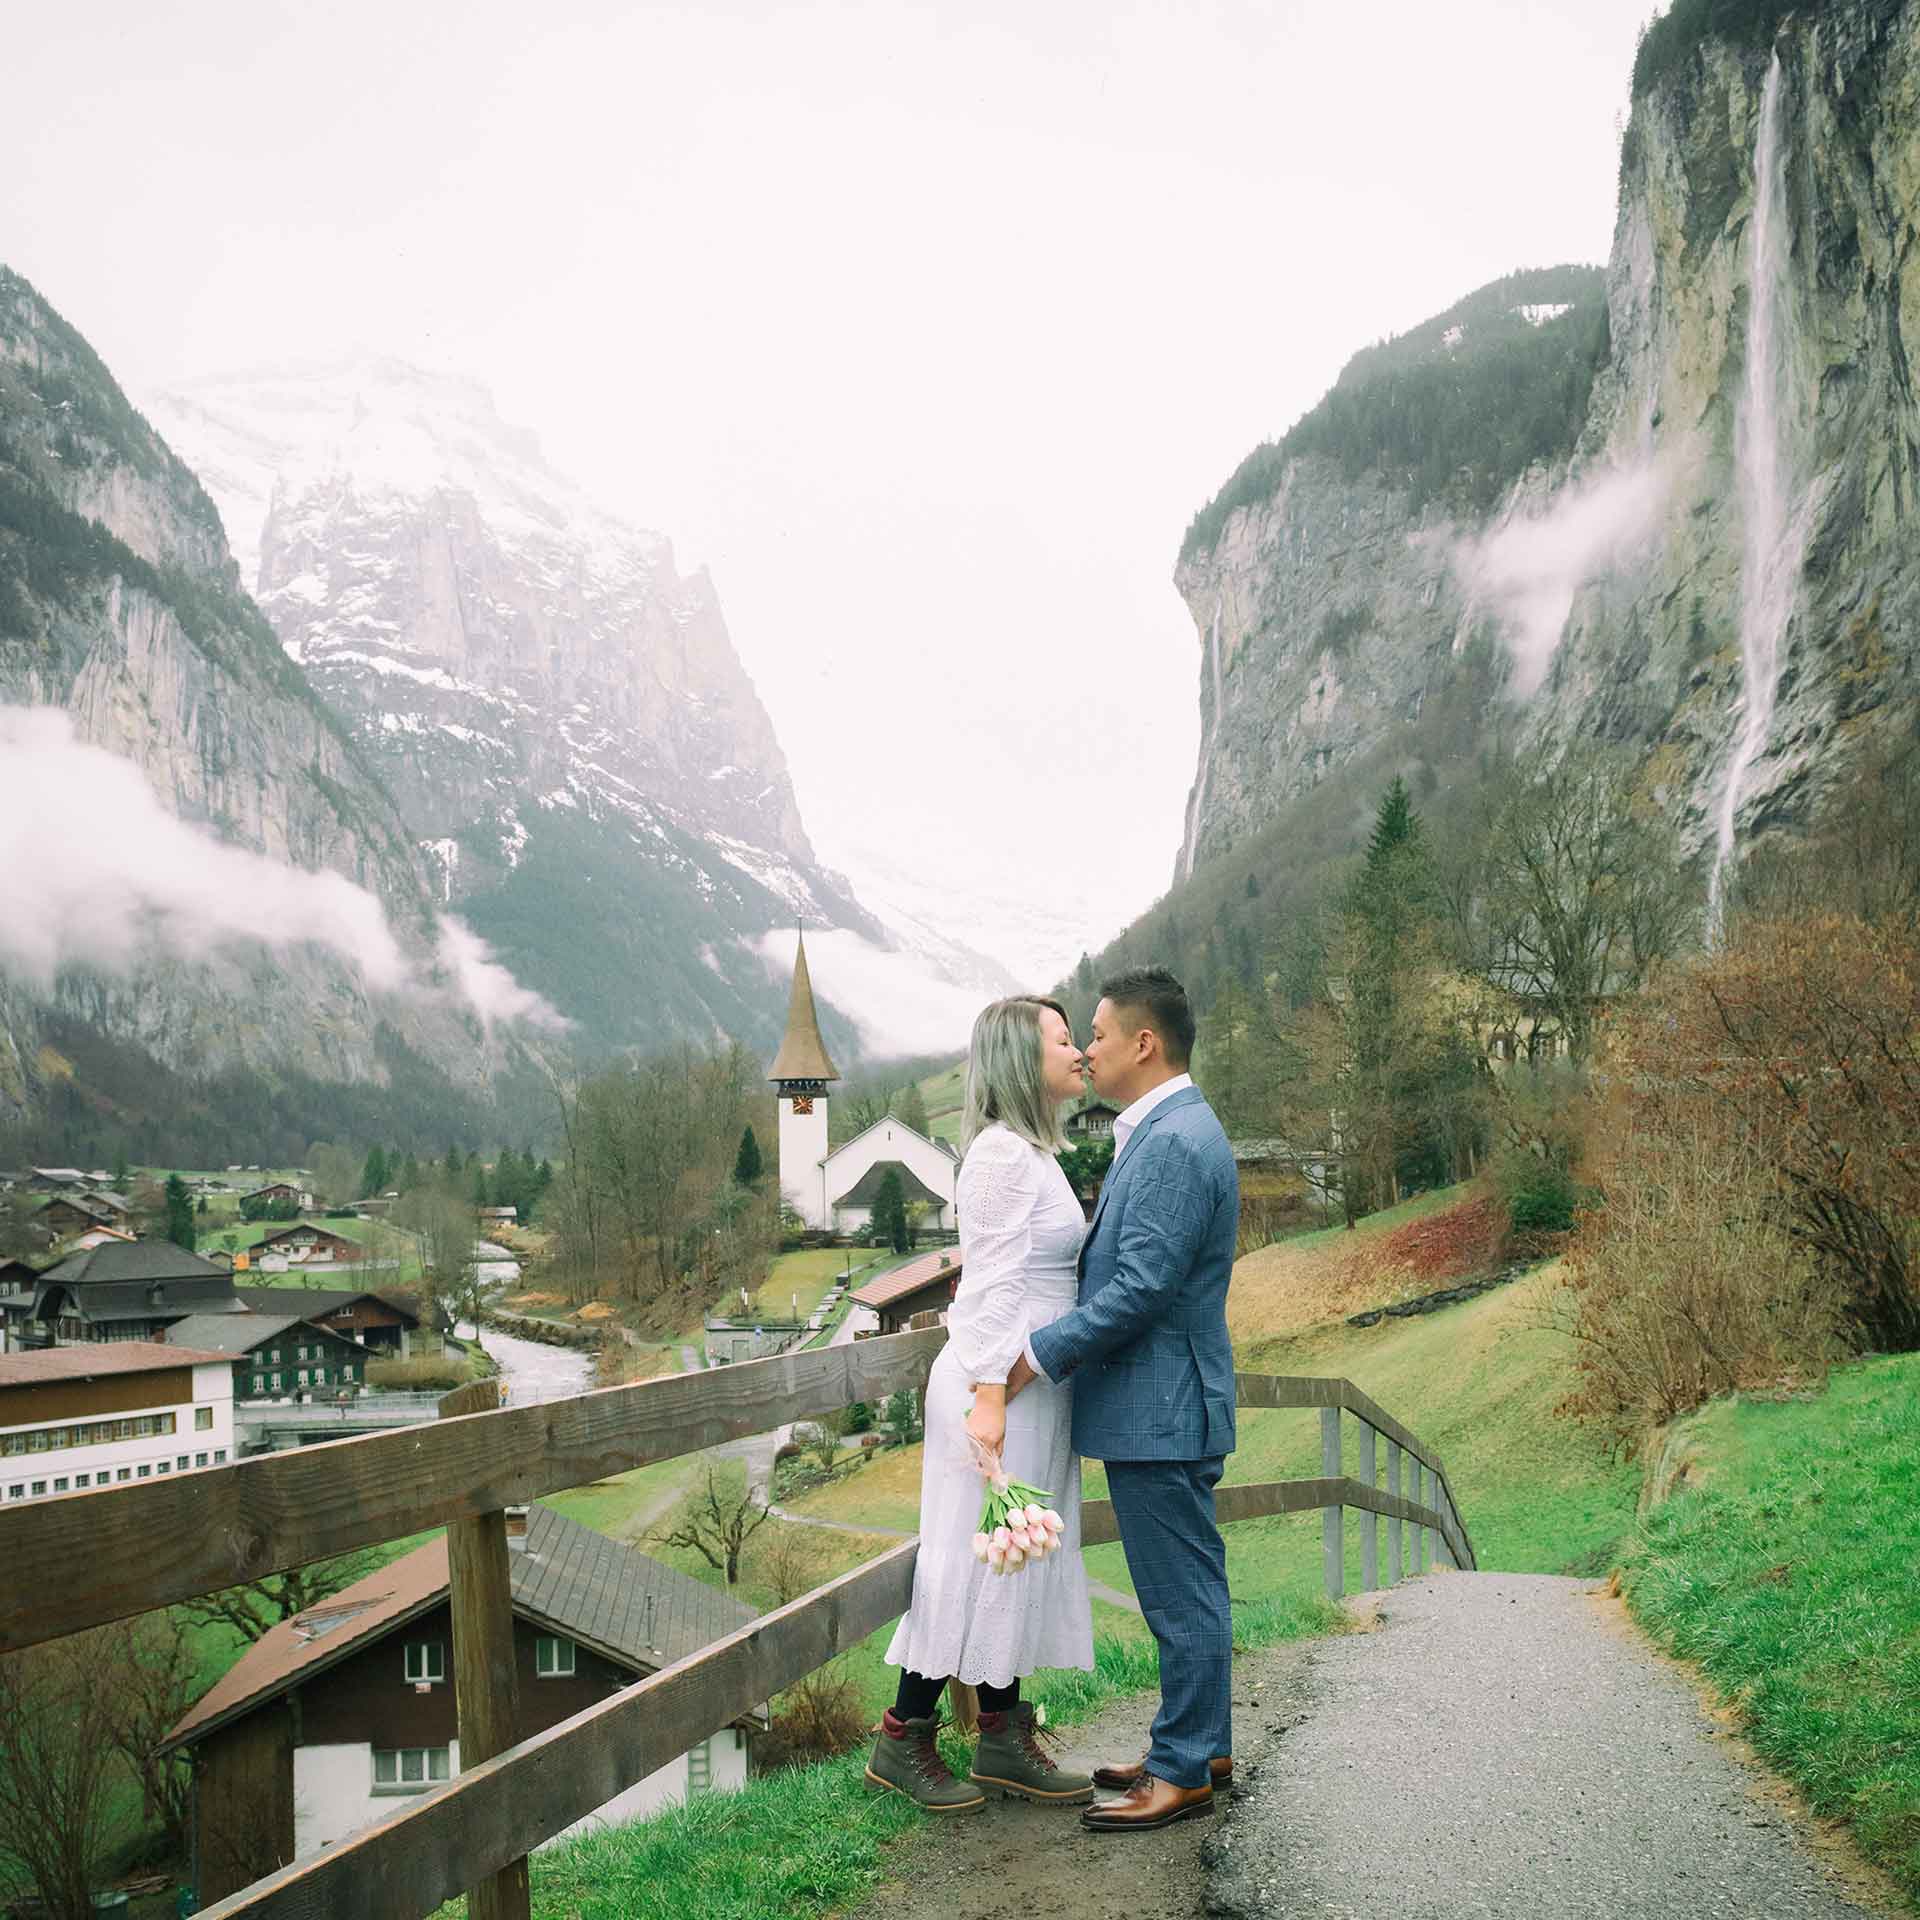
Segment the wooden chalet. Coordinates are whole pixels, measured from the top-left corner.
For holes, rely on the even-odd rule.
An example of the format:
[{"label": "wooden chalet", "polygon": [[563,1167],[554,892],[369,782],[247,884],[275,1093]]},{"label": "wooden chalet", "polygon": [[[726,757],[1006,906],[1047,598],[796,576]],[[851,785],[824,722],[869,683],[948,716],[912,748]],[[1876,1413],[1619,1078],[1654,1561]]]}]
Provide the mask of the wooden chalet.
[{"label": "wooden chalet", "polygon": [[366,1258],[366,1249],[362,1244],[323,1227],[303,1221],[279,1229],[266,1235],[250,1249],[250,1264],[258,1265],[269,1259],[280,1259],[291,1265],[313,1266],[358,1264]]},{"label": "wooden chalet", "polygon": [[239,1284],[232,1290],[246,1309],[263,1314],[290,1314],[372,1350],[404,1356],[411,1351],[411,1338],[422,1326],[422,1305],[414,1295],[399,1291],[296,1288]]},{"label": "wooden chalet", "polygon": [[950,1305],[962,1272],[957,1252],[949,1250],[926,1255],[853,1290],[849,1297],[854,1304],[868,1308],[879,1317],[878,1333],[891,1334],[907,1330],[912,1323],[932,1324]]},{"label": "wooden chalet", "polygon": [[42,1331],[37,1337],[29,1327],[29,1338],[43,1344],[157,1340],[171,1326],[192,1315],[243,1312],[227,1271],[165,1240],[111,1240],[71,1254],[38,1276],[31,1319]]},{"label": "wooden chalet", "polygon": [[369,1352],[348,1336],[306,1321],[295,1313],[253,1313],[195,1316],[167,1330],[166,1342],[232,1356],[234,1401],[277,1399],[305,1392],[335,1394],[355,1392],[365,1387]]},{"label": "wooden chalet", "polygon": [[[170,1732],[158,1751],[192,1750],[194,1891],[203,1907],[279,1866],[334,1844],[460,1772],[446,1540],[441,1536],[267,1632]],[[724,1594],[536,1503],[518,1534],[508,1522],[519,1736],[527,1739],[749,1623],[753,1612]],[[607,1801],[578,1827],[618,1824],[707,1790],[745,1782],[753,1737],[765,1726],[764,1709],[731,1721]]]}]

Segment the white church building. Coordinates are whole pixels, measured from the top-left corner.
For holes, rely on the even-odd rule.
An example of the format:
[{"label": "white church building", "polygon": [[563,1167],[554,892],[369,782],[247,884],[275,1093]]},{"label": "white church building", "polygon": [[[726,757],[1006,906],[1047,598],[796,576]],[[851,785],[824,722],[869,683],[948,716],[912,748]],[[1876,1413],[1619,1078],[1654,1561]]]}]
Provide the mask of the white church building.
[{"label": "white church building", "polygon": [[955,1199],[959,1160],[952,1150],[893,1117],[884,1118],[835,1150],[829,1147],[829,1084],[840,1078],[820,1035],[803,938],[798,943],[788,1021],[782,1044],[767,1077],[778,1089],[779,1126],[778,1155],[781,1199],[812,1229],[852,1234],[870,1220],[879,1189],[889,1171],[898,1173],[906,1203],[926,1205],[925,1226],[951,1232],[958,1226]]}]

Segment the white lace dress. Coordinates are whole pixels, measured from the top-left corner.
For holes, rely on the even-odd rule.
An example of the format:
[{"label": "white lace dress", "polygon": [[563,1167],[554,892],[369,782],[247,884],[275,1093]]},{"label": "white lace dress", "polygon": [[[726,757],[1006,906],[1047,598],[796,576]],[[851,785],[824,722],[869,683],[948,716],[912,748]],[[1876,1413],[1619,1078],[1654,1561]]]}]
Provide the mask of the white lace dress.
[{"label": "white lace dress", "polygon": [[1071,1385],[1033,1381],[1009,1405],[1003,1459],[1008,1475],[1048,1491],[1065,1524],[1063,1549],[1010,1575],[994,1576],[971,1553],[985,1489],[963,1433],[972,1382],[1004,1382],[1030,1333],[1076,1305],[1078,1256],[1086,1229],[1082,1210],[1055,1159],[1005,1128],[994,1125],[973,1141],[957,1181],[963,1275],[948,1318],[949,1339],[932,1370],[925,1401],[925,1446],[919,1548],[912,1599],[887,1652],[887,1662],[924,1675],[1002,1687],[1041,1668],[1093,1668],[1090,1606],[1080,1548],[1080,1462],[1071,1445]]}]

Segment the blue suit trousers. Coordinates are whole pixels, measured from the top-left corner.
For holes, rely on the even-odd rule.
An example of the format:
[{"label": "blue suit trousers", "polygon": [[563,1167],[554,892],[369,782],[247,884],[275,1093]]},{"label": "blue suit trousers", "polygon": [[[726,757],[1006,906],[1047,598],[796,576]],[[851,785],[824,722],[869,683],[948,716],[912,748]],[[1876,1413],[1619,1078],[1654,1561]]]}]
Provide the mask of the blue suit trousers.
[{"label": "blue suit trousers", "polygon": [[1186,1789],[1208,1784],[1210,1760],[1231,1754],[1231,1673],[1232,1627],[1224,1545],[1215,1517],[1214,1489],[1225,1467],[1222,1457],[1193,1461],[1106,1462],[1107,1479],[1130,1577],[1160,1654],[1161,1706],[1153,1724],[1146,1765],[1149,1773]]}]

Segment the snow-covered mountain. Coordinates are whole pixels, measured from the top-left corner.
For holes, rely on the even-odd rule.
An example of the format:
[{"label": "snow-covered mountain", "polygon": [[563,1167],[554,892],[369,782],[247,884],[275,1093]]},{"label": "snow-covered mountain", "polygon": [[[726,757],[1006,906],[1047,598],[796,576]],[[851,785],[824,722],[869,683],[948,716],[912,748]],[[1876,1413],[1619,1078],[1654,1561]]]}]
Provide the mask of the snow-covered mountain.
[{"label": "snow-covered mountain", "polygon": [[[218,503],[243,576],[286,648],[377,764],[436,873],[442,897],[527,981],[607,1047],[726,1032],[769,1041],[778,1031],[785,989],[765,936],[796,923],[842,930],[891,953],[893,968],[974,994],[1001,989],[1001,970],[949,943],[891,935],[811,849],[775,730],[736,654],[705,570],[682,576],[666,538],[622,524],[545,463],[533,436],[501,420],[485,387],[384,358],[204,380],[157,396],[150,411]],[[843,995],[838,1010],[877,1034],[886,1026]]]}]

